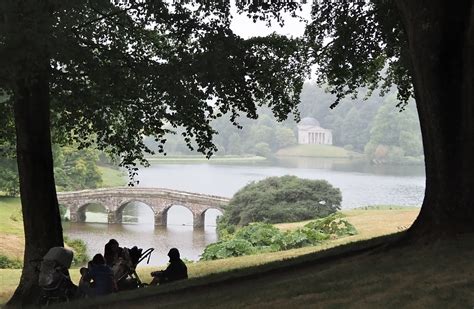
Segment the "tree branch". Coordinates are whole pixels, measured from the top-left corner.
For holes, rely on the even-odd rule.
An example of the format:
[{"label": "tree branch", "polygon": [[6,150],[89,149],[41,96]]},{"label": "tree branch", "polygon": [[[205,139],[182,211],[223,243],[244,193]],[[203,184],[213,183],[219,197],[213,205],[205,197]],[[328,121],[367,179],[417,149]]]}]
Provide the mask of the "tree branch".
[{"label": "tree branch", "polygon": [[[93,10],[101,16],[88,21],[84,23],[74,27],[77,30],[88,26],[97,22],[101,21],[105,19],[110,19],[111,17],[126,13],[131,10],[136,9],[143,6],[147,6],[150,4],[148,3],[144,3],[140,4],[136,3],[135,5],[132,5],[128,8],[122,9],[106,14],[102,12],[97,11],[94,7],[90,6],[92,10]],[[89,3],[90,5],[90,1],[88,1]]]}]

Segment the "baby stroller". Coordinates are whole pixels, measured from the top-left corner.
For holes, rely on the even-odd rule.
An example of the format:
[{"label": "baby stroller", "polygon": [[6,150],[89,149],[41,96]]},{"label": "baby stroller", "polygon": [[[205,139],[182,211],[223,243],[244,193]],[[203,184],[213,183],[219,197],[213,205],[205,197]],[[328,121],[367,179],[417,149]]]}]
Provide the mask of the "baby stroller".
[{"label": "baby stroller", "polygon": [[121,256],[118,263],[113,266],[113,268],[119,291],[130,290],[146,286],[146,284],[141,281],[136,271],[136,267],[137,267],[139,263],[146,259],[148,264],[150,260],[151,255],[155,248],[148,248],[147,250],[143,251],[144,250],[135,246],[131,249],[123,248]]},{"label": "baby stroller", "polygon": [[48,305],[54,303],[67,302],[75,296],[77,288],[71,281],[68,270],[71,265],[73,258],[73,252],[62,247],[52,247],[43,258],[40,265],[39,274],[39,279],[38,283],[42,290],[42,294],[40,300],[40,305]]}]

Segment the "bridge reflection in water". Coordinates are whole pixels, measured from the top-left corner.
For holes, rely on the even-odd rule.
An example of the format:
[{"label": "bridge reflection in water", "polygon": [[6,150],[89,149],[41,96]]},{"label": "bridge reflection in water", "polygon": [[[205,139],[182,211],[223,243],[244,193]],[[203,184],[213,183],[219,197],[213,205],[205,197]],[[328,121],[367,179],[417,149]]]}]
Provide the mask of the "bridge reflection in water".
[{"label": "bridge reflection in water", "polygon": [[99,204],[103,206],[107,213],[108,223],[113,224],[122,223],[123,209],[129,204],[133,202],[143,203],[149,206],[152,210],[154,214],[154,222],[155,226],[167,226],[167,221],[168,211],[172,206],[179,205],[188,208],[193,215],[193,226],[199,228],[204,227],[205,217],[205,213],[210,209],[215,209],[223,212],[223,207],[229,202],[228,198],[222,197],[161,188],[109,188],[105,189],[86,190],[71,192],[64,192],[58,193],[58,202],[69,209],[71,222],[86,222],[86,210],[89,204]]}]

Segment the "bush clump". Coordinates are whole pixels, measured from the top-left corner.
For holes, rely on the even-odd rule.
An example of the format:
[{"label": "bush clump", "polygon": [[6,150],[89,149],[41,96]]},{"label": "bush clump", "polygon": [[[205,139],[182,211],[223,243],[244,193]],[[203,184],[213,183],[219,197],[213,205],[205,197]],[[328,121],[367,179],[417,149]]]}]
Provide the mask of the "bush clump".
[{"label": "bush clump", "polygon": [[220,259],[237,256],[249,255],[254,253],[255,249],[249,241],[242,239],[235,238],[230,240],[214,243],[207,246],[204,251],[201,257],[202,260],[213,260]]},{"label": "bush clump", "polygon": [[342,214],[337,213],[326,217],[310,222],[301,228],[295,230],[283,232],[271,224],[265,223],[253,223],[239,229],[233,233],[226,232],[226,238],[216,243],[208,245],[205,249],[201,257],[202,260],[212,260],[258,253],[269,252],[273,252],[321,244],[323,242],[329,239],[333,239],[349,235],[353,235],[357,233],[355,227],[345,220]]},{"label": "bush clump", "polygon": [[342,217],[344,216],[338,212],[327,217],[316,220],[309,223],[304,226],[310,230],[315,230],[335,238],[346,235],[353,235],[357,234],[355,227]]},{"label": "bush clump", "polygon": [[71,239],[65,236],[64,239],[65,245],[69,247],[73,250],[74,254],[72,265],[75,266],[82,266],[86,264],[89,260],[89,256],[87,254],[87,247],[84,241],[83,241],[79,239]]},{"label": "bush clump", "polygon": [[258,182],[253,182],[247,185],[237,192],[225,208],[225,214],[218,220],[218,231],[220,235],[226,230],[230,233],[234,226],[244,226],[252,222],[278,223],[293,222],[325,217],[335,212],[340,209],[342,198],[340,190],[334,187],[325,180],[309,180],[287,175],[280,177],[270,177]]},{"label": "bush clump", "polygon": [[22,263],[20,260],[16,259],[12,259],[6,256],[2,255],[0,255],[0,269],[21,269],[22,267]]}]

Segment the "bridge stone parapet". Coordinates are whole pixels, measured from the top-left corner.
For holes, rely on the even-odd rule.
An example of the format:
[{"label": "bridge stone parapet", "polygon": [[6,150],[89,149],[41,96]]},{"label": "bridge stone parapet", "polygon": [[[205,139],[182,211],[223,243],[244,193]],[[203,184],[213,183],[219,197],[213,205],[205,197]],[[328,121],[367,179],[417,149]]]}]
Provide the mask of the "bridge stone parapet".
[{"label": "bridge stone parapet", "polygon": [[58,199],[59,203],[67,207],[70,211],[70,218],[72,222],[82,222],[86,220],[86,216],[85,212],[88,205],[93,204],[100,204],[106,209],[108,216],[108,221],[110,224],[122,222],[122,212],[124,207],[131,202],[141,202],[148,205],[154,211],[155,225],[160,226],[167,224],[167,213],[169,208],[175,205],[180,205],[189,209],[193,215],[193,225],[196,227],[204,227],[204,213],[209,209],[216,209],[223,212],[223,208],[230,200],[224,197],[160,188],[143,188],[127,187],[125,188],[111,188],[58,193]]}]

